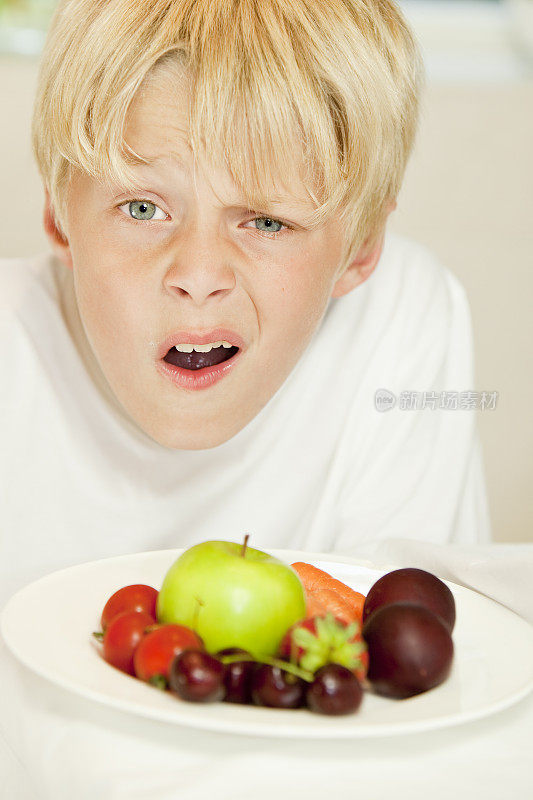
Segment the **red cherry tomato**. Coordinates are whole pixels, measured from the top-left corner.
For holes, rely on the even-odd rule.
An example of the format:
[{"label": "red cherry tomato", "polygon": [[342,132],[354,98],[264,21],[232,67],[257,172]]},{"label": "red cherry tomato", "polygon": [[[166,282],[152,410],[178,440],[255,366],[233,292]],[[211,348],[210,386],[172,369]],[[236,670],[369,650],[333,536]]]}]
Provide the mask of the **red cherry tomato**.
[{"label": "red cherry tomato", "polygon": [[156,602],[158,594],[157,590],[150,586],[141,584],[135,584],[126,586],[118,590],[109,598],[103,610],[101,620],[101,624],[104,631],[112,619],[119,614],[127,611],[131,612],[134,611],[145,612],[151,615],[154,623],[156,620]]},{"label": "red cherry tomato", "polygon": [[135,675],[142,680],[152,683],[161,688],[167,688],[170,665],[173,659],[185,649],[203,649],[203,643],[199,636],[189,628],[178,624],[165,624],[152,630],[146,634],[136,649],[134,656]]},{"label": "red cherry tomato", "polygon": [[114,617],[107,626],[103,638],[103,655],[105,660],[115,667],[131,675],[135,674],[133,657],[135,650],[141,641],[147,630],[154,626],[153,618],[145,612],[132,611],[134,612],[125,612]]}]

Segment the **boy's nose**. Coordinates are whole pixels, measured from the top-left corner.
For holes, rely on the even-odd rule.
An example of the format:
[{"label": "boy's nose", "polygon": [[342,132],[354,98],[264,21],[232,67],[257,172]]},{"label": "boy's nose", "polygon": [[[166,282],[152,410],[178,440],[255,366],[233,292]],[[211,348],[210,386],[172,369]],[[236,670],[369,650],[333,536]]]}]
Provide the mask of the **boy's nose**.
[{"label": "boy's nose", "polygon": [[167,291],[176,297],[189,298],[195,305],[201,305],[210,297],[221,297],[229,293],[235,288],[236,282],[235,274],[228,257],[228,248],[219,242],[215,243],[212,236],[207,240],[200,241],[201,237],[194,237],[194,241],[188,242],[186,246],[175,248],[172,255],[172,262],[166,273],[164,281]]}]

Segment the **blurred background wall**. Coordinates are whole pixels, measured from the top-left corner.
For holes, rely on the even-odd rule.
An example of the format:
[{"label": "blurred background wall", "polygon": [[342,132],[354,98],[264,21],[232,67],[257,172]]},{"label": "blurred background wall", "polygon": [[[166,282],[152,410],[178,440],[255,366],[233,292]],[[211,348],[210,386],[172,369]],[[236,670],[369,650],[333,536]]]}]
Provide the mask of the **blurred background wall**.
[{"label": "blurred background wall", "polygon": [[[494,537],[498,541],[533,541],[533,506],[530,495],[533,472],[533,416],[529,411],[529,399],[533,399],[532,361],[533,231],[533,0],[461,2],[454,0],[413,0],[401,3],[415,30],[424,51],[428,76],[418,140],[390,228],[425,243],[464,284],[471,304],[475,338],[477,372],[474,387],[447,387],[451,390],[498,391],[497,408],[478,412],[460,411],[446,413],[477,413],[483,449]],[[15,0],[19,4],[28,3],[28,19],[5,14],[7,0],[0,0],[0,177],[3,199],[0,216],[0,257],[31,255],[48,248],[41,226],[43,192],[30,149],[30,120],[43,27],[54,0]]]}]

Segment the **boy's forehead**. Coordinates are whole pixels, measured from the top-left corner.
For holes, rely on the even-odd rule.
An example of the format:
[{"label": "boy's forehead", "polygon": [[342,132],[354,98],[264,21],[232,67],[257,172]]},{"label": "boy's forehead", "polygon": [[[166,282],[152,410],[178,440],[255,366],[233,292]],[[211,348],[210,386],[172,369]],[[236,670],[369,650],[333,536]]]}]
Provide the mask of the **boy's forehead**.
[{"label": "boy's forehead", "polygon": [[173,158],[185,169],[188,161],[187,155],[191,155],[188,143],[188,95],[183,85],[177,85],[172,93],[155,83],[151,83],[146,87],[142,87],[131,104],[126,121],[125,138],[128,145],[140,156],[156,163],[165,158]]},{"label": "boy's forehead", "polygon": [[[224,184],[225,194],[233,198],[240,193],[229,172],[223,166],[208,164],[204,161],[199,162],[193,153],[189,137],[189,100],[188,87],[185,81],[175,81],[170,85],[168,81],[152,79],[139,90],[130,107],[126,121],[125,142],[140,158],[131,157],[128,161],[140,178],[168,174],[170,169],[189,177],[201,170],[209,177],[215,179],[219,185]],[[280,176],[273,178],[268,191],[269,203],[273,206],[286,207],[288,212],[292,209],[311,215],[316,205],[298,174],[303,156],[300,144],[294,142],[295,166],[293,174],[282,180]]]}]

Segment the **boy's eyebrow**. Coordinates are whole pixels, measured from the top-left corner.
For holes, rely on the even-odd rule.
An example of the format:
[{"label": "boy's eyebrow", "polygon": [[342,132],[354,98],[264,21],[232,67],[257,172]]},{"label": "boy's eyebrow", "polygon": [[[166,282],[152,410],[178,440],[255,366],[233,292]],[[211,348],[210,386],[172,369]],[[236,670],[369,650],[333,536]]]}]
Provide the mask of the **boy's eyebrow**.
[{"label": "boy's eyebrow", "polygon": [[[175,163],[180,170],[184,172],[188,171],[188,163],[182,156],[177,153],[173,153],[170,157],[164,154],[152,156],[141,157],[138,155],[129,155],[126,159],[127,165],[136,166],[147,169],[156,169],[159,164],[170,160]],[[268,206],[278,206],[297,211],[301,209],[302,212],[309,211],[313,212],[316,208],[311,202],[296,199],[287,195],[277,195],[269,197]]]},{"label": "boy's eyebrow", "polygon": [[181,169],[186,167],[186,161],[182,156],[174,152],[170,156],[162,154],[151,156],[144,156],[131,152],[126,157],[126,163],[130,165],[135,165],[149,167],[153,166],[161,162],[170,160],[176,162]]}]

